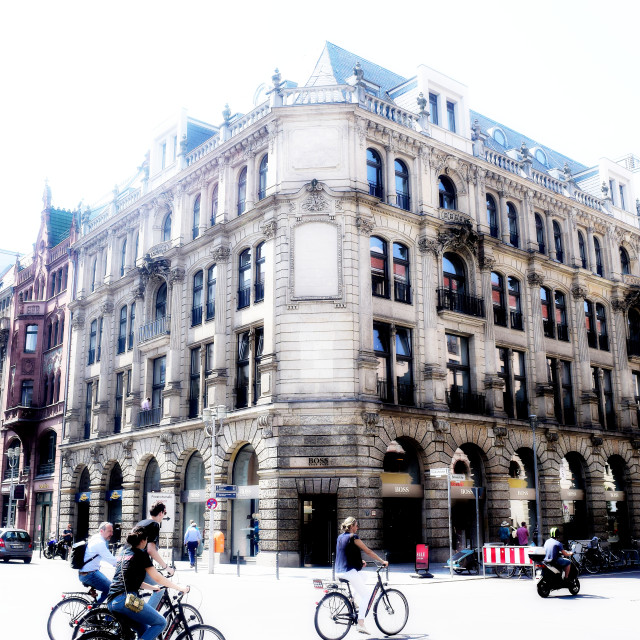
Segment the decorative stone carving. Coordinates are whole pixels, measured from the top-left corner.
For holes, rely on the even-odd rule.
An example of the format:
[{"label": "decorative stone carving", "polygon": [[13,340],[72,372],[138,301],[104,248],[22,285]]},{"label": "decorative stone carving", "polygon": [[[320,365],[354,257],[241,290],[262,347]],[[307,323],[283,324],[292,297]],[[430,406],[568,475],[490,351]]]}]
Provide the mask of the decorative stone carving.
[{"label": "decorative stone carving", "polygon": [[375,412],[366,412],[366,411],[362,413],[362,417],[365,429],[365,435],[375,435],[377,432],[377,426],[379,418],[379,414]]},{"label": "decorative stone carving", "polygon": [[220,246],[215,248],[211,250],[211,255],[213,259],[216,263],[226,263],[229,259],[231,251],[229,247],[224,246]]},{"label": "decorative stone carving", "polygon": [[22,374],[26,374],[29,375],[33,373],[35,368],[35,361],[32,357],[28,359],[22,359]]},{"label": "decorative stone carving", "polygon": [[134,300],[144,300],[145,288],[143,285],[138,285],[132,289],[132,293],[134,298]]},{"label": "decorative stone carving", "polygon": [[479,236],[473,229],[470,222],[466,221],[460,224],[455,224],[447,225],[444,230],[440,231],[438,235],[438,242],[441,246],[443,251],[446,249],[459,250],[464,247],[471,250],[473,254],[477,254]]},{"label": "decorative stone carving", "polygon": [[571,288],[571,292],[572,296],[576,299],[586,299],[588,295],[587,288],[580,285],[574,284]]},{"label": "decorative stone carving", "polygon": [[493,269],[496,263],[496,259],[492,256],[486,255],[482,255],[479,260],[479,265],[481,270],[485,271],[489,271]]},{"label": "decorative stone carving", "polygon": [[262,429],[262,433],[263,437],[273,437],[273,419],[272,415],[268,413],[265,413],[258,416],[257,421],[257,426]]},{"label": "decorative stone carving", "polygon": [[134,442],[132,438],[128,438],[122,441],[122,445],[124,457],[126,459],[132,459],[133,446]]},{"label": "decorative stone carving", "polygon": [[633,438],[635,439],[631,439],[631,445],[634,450],[639,451],[640,449],[640,439],[639,439]]},{"label": "decorative stone carving", "polygon": [[170,267],[170,261],[163,258],[153,258],[147,253],[142,260],[142,265],[138,269],[141,281],[145,287],[151,278],[165,278],[168,276]]},{"label": "decorative stone carving", "polygon": [[440,433],[450,433],[450,423],[446,420],[438,418],[433,419],[433,426],[434,430]]},{"label": "decorative stone carving", "polygon": [[503,440],[507,435],[508,431],[505,426],[493,426],[493,433],[496,440],[497,440],[496,445],[503,446]]},{"label": "decorative stone carving", "polygon": [[557,431],[552,430],[548,429],[545,433],[545,435],[547,442],[558,442],[559,438],[559,435]]},{"label": "decorative stone carving", "polygon": [[277,224],[276,220],[269,220],[261,225],[261,230],[264,235],[268,239],[275,237],[277,229]]},{"label": "decorative stone carving", "polygon": [[602,446],[603,442],[603,438],[600,436],[596,435],[592,435],[591,438],[592,445],[595,447],[599,447]]},{"label": "decorative stone carving", "polygon": [[73,330],[80,330],[84,328],[85,318],[86,317],[82,314],[74,314],[71,324]]},{"label": "decorative stone carving", "polygon": [[103,315],[107,315],[112,313],[114,308],[114,306],[113,302],[109,301],[105,301],[101,306],[101,312]]},{"label": "decorative stone carving", "polygon": [[527,280],[530,286],[541,286],[544,282],[544,276],[538,272],[532,271],[527,274]]},{"label": "decorative stone carving", "polygon": [[373,230],[375,225],[373,220],[359,216],[356,219],[356,226],[359,232],[364,235],[370,235]]},{"label": "decorative stone carving", "polygon": [[418,248],[421,253],[425,253],[430,252],[435,256],[433,257],[438,257],[441,247],[437,240],[429,238],[426,236],[420,236],[418,239]]},{"label": "decorative stone carving", "polygon": [[149,249],[147,255],[153,258],[163,255],[171,248],[171,242],[167,241],[155,245]]},{"label": "decorative stone carving", "polygon": [[98,445],[91,445],[89,448],[89,452],[91,459],[94,464],[99,464],[100,460],[101,451],[101,447]]},{"label": "decorative stone carving", "polygon": [[160,434],[160,441],[166,454],[171,454],[173,450],[173,441],[174,435],[172,431],[167,431]]},{"label": "decorative stone carving", "polygon": [[624,313],[628,309],[628,305],[626,300],[622,298],[613,298],[611,301],[611,305],[614,311]]},{"label": "decorative stone carving", "polygon": [[328,200],[318,191],[313,191],[304,201],[301,206],[302,211],[311,212],[324,212],[330,209]]},{"label": "decorative stone carving", "polygon": [[169,279],[169,283],[173,285],[175,283],[183,281],[185,276],[185,271],[182,267],[177,267],[170,270]]},{"label": "decorative stone carving", "polygon": [[61,456],[62,463],[63,467],[70,468],[71,468],[72,455],[72,451],[64,451]]}]

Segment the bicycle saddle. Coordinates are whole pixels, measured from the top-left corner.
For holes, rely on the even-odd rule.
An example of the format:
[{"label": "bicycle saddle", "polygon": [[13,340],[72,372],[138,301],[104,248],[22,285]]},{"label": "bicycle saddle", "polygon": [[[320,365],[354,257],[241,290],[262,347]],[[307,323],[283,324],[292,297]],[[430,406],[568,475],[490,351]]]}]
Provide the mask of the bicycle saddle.
[{"label": "bicycle saddle", "polygon": [[340,578],[339,577],[339,581],[343,583],[347,583],[348,585],[349,581],[348,579]]}]

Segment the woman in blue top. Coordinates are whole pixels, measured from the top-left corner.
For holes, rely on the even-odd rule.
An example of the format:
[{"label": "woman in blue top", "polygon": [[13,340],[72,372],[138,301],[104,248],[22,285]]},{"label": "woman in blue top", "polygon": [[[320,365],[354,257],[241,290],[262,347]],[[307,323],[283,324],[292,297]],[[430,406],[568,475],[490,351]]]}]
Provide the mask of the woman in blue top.
[{"label": "woman in blue top", "polygon": [[357,534],[358,524],[355,518],[349,516],[341,525],[342,533],[338,536],[337,542],[335,568],[337,577],[345,579],[349,581],[353,593],[356,598],[356,603],[358,610],[358,631],[364,634],[370,634],[363,623],[372,589],[366,585],[364,578],[360,572],[362,568],[366,566],[366,562],[362,561],[361,552],[365,553],[385,566],[389,563],[384,561],[364,544]]}]

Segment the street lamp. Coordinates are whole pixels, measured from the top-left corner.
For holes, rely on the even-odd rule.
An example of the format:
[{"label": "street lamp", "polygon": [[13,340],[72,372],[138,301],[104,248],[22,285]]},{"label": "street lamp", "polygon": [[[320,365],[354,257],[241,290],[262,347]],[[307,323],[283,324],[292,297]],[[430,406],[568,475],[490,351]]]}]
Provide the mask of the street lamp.
[{"label": "street lamp", "polygon": [[537,415],[530,415],[529,420],[533,436],[533,447],[534,469],[534,477],[536,501],[537,535],[537,542],[538,546],[542,546],[542,530],[541,507],[541,497],[539,491],[539,483],[536,444],[536,439]]},{"label": "street lamp", "polygon": [[9,448],[6,452],[11,473],[10,496],[9,506],[8,523],[9,526],[15,526],[14,492],[14,472],[19,463],[20,449],[18,445],[17,447]]},{"label": "street lamp", "polygon": [[[226,406],[220,405],[213,409],[209,407],[204,408],[202,413],[205,435],[211,439],[211,464],[210,497],[215,499],[215,461],[216,439],[216,420],[219,424],[226,416]],[[214,508],[209,509],[209,565],[208,570],[209,574],[214,574]]]}]

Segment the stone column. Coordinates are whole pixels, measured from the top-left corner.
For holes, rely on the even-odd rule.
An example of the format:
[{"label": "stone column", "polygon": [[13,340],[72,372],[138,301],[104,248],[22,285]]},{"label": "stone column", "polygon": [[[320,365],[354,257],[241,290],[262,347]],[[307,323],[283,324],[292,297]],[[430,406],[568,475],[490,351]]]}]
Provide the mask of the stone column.
[{"label": "stone column", "polygon": [[[227,350],[235,348],[237,337],[232,332],[227,339],[227,299],[229,282],[233,279],[228,275],[230,250],[227,246],[216,246],[211,253],[212,257],[217,266],[217,280],[216,285],[214,331],[214,358],[212,379],[209,386],[209,406],[227,405],[227,382],[229,377]],[[235,361],[235,356],[230,355],[231,361]]]},{"label": "stone column", "polygon": [[219,158],[218,205],[218,210],[216,218],[216,224],[225,222],[235,217],[229,212],[233,211],[235,201],[234,186],[231,176],[231,169],[228,158]]},{"label": "stone column", "polygon": [[612,321],[610,325],[610,347],[613,353],[614,365],[613,369],[614,383],[618,391],[620,411],[620,423],[623,429],[630,429],[637,426],[637,404],[635,400],[635,393],[632,387],[632,372],[628,361],[626,341],[627,333],[625,314],[627,307],[623,297],[615,297],[611,299]]},{"label": "stone column", "polygon": [[596,265],[595,249],[594,240],[594,230],[592,226],[587,229],[587,245],[589,261],[589,267],[593,273],[596,273],[597,266]]},{"label": "stone column", "polygon": [[79,440],[83,429],[82,423],[83,419],[82,410],[84,406],[84,398],[83,394],[85,381],[84,377],[85,367],[85,314],[78,309],[73,312],[71,323],[72,334],[68,347],[71,351],[69,362],[70,371],[74,373],[69,377],[70,383],[67,390],[66,417],[64,442]]},{"label": "stone column", "polygon": [[107,246],[105,250],[106,254],[104,277],[100,282],[106,284],[111,284],[120,274],[116,275],[115,270],[118,263],[116,256],[117,239],[115,230],[111,229],[109,232]]},{"label": "stone column", "polygon": [[553,260],[557,260],[554,234],[553,229],[553,216],[550,210],[545,212],[545,217],[547,229],[548,245],[548,253],[549,257]]},{"label": "stone column", "polygon": [[522,244],[523,248],[528,248],[529,250],[537,253],[539,248],[537,241],[537,237],[535,221],[535,208],[533,202],[533,191],[526,191],[523,200],[523,204],[524,222],[523,226],[526,230],[527,235],[526,242]]},{"label": "stone column", "polygon": [[505,190],[500,190],[498,193],[499,197],[498,208],[499,221],[502,237],[502,241],[506,244],[510,245],[510,236],[508,216]]},{"label": "stone column", "polygon": [[[87,251],[85,247],[83,247],[78,251],[76,253],[76,260],[70,260],[71,269],[69,274],[68,285],[72,287],[75,279],[76,295],[76,299],[83,299],[88,293],[87,282],[89,282],[88,267]],[[70,295],[68,299],[72,299]]]},{"label": "stone column", "polygon": [[245,205],[245,212],[250,211],[254,206],[257,198],[256,169],[255,165],[256,161],[256,153],[252,151],[246,153],[245,157],[247,164],[247,177]]},{"label": "stone column", "polygon": [[100,345],[98,345],[101,351],[99,385],[97,397],[97,403],[94,408],[94,413],[97,417],[96,431],[100,437],[113,432],[113,424],[109,410],[110,389],[112,368],[113,363],[112,358],[113,348],[112,344],[113,330],[113,314],[114,306],[112,302],[108,300],[101,305],[101,317],[98,321],[98,325],[102,320],[102,332]]},{"label": "stone column", "polygon": [[169,349],[167,353],[166,372],[166,381],[165,388],[162,394],[163,401],[162,423],[169,423],[172,419],[183,415],[181,404],[182,392],[182,380],[181,357],[185,349],[182,322],[184,299],[184,285],[185,273],[183,267],[173,267],[169,275],[168,286],[170,316],[169,320],[170,330]]},{"label": "stone column", "polygon": [[486,199],[486,171],[476,166],[474,179],[475,185],[475,195],[476,209],[475,214],[478,232],[483,234],[490,235],[490,230],[489,223],[487,218]]},{"label": "stone column", "polygon": [[385,147],[386,154],[385,158],[386,176],[386,199],[387,203],[393,206],[397,205],[395,178],[395,157],[394,148],[389,145]]}]

